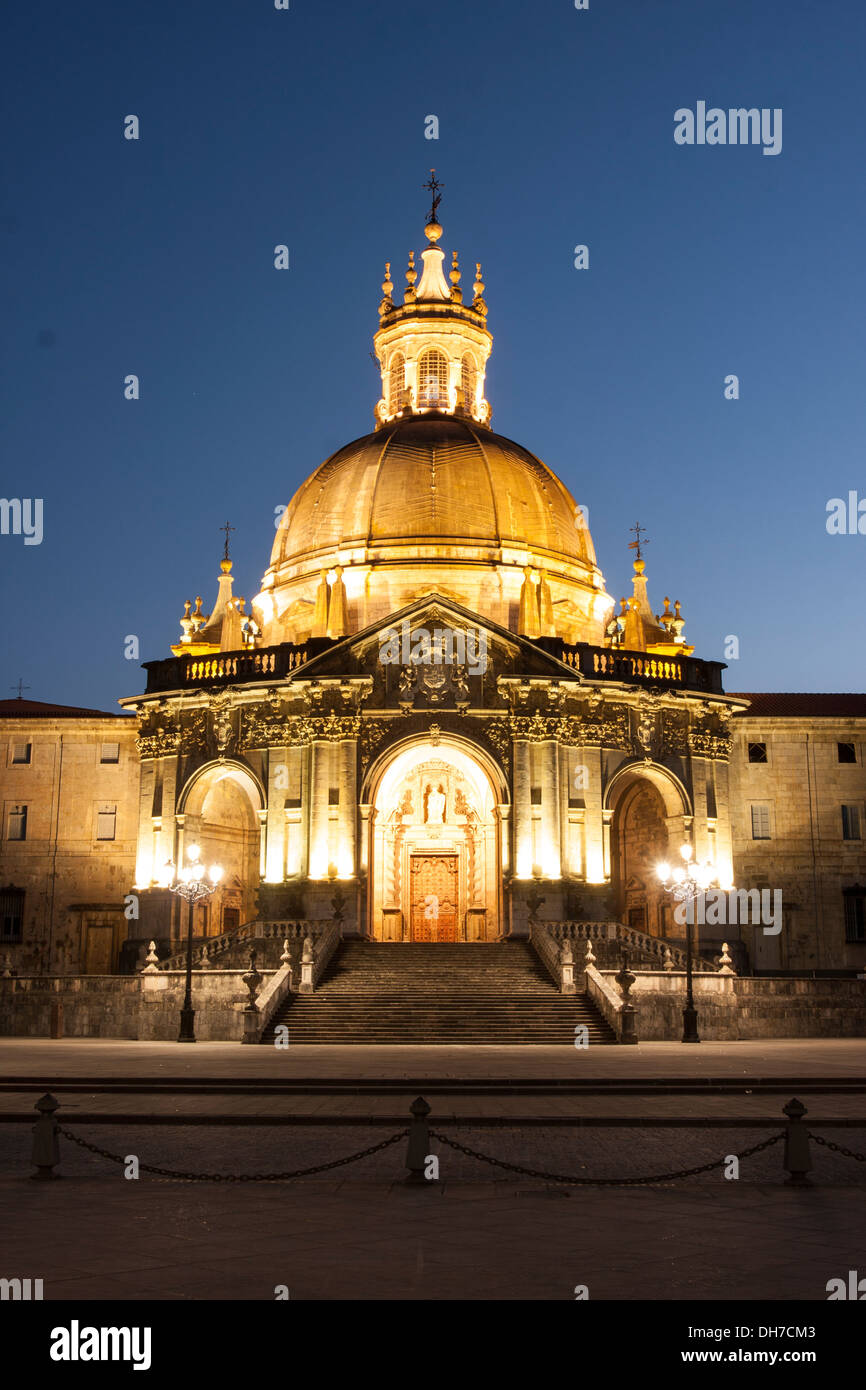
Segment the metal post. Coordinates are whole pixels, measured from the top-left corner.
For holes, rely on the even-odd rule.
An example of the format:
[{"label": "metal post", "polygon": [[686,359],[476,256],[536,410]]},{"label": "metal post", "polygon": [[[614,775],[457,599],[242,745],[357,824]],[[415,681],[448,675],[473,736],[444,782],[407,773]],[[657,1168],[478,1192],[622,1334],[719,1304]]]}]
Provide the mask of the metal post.
[{"label": "metal post", "polygon": [[407,1149],[406,1166],[410,1173],[405,1181],[410,1184],[425,1183],[424,1175],[429,1149],[429,1132],[427,1120],[431,1108],[423,1097],[417,1097],[409,1107],[413,1118],[409,1130]]},{"label": "metal post", "polygon": [[788,1125],[786,1130],[783,1163],[784,1168],[788,1171],[789,1177],[785,1180],[787,1185],[802,1186],[811,1186],[810,1180],[807,1175],[812,1169],[808,1132],[803,1122],[807,1109],[798,1099],[792,1098],[783,1108],[783,1112],[788,1118]]},{"label": "metal post", "polygon": [[692,947],[690,913],[694,916],[694,904],[697,899],[693,898],[687,903],[686,912],[686,972],[687,990],[686,1005],[683,1011],[683,1043],[700,1043],[700,1039],[697,1029],[697,1013],[694,1003],[693,990]]},{"label": "metal post", "polygon": [[54,1167],[60,1163],[59,1143],[57,1131],[58,1125],[55,1115],[60,1103],[49,1093],[45,1093],[35,1105],[35,1109],[40,1113],[32,1131],[33,1137],[31,1158],[38,1171],[30,1175],[33,1180],[49,1180],[58,1178],[60,1174],[53,1172]]},{"label": "metal post", "polygon": [[179,1042],[195,1042],[194,1010],[192,1006],[191,984],[193,941],[193,925],[194,903],[190,897],[188,907],[188,924],[185,993],[184,1002],[180,1016],[180,1029],[178,1037]]}]

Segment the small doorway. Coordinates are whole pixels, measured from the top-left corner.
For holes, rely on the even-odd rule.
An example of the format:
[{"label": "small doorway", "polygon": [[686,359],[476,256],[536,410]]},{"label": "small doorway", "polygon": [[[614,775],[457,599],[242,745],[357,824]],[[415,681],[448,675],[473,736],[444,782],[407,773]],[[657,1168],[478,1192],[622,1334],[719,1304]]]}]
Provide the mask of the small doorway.
[{"label": "small doorway", "polygon": [[411,890],[411,940],[416,941],[457,941],[458,893],[458,855],[454,853],[413,853],[410,858]]},{"label": "small doorway", "polygon": [[85,974],[90,975],[112,974],[113,966],[113,944],[114,930],[112,925],[88,922],[86,926],[85,947]]}]

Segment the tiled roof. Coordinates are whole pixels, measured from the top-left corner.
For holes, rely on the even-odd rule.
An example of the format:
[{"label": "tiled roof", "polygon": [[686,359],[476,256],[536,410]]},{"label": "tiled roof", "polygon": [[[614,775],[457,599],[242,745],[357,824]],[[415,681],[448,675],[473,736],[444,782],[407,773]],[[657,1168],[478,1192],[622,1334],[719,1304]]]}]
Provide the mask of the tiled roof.
[{"label": "tiled roof", "polygon": [[0,718],[96,718],[113,719],[131,717],[119,711],[110,712],[36,701],[19,698],[0,700]]},{"label": "tiled roof", "polygon": [[750,708],[736,717],[796,717],[841,719],[855,717],[866,718],[866,693],[822,693],[760,692],[756,693],[735,693],[734,698],[751,701]]}]

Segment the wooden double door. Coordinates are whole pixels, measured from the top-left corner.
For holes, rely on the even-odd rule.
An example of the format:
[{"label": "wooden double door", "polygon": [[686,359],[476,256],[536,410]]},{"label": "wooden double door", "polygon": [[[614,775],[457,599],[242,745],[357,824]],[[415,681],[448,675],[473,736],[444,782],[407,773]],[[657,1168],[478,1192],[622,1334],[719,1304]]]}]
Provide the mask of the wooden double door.
[{"label": "wooden double door", "polygon": [[458,937],[459,872],[457,852],[419,853],[410,856],[411,920],[411,941],[456,941]]}]

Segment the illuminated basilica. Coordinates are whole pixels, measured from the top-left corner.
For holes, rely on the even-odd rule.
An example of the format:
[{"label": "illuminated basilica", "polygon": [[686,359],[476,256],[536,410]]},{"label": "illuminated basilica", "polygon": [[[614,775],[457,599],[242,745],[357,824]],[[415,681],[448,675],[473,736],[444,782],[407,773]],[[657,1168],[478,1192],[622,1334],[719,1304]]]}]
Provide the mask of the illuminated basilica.
[{"label": "illuminated basilica", "polygon": [[[335,452],[303,482],[281,517],[261,590],[248,602],[235,594],[227,542],[212,610],[188,600],[171,656],[146,662],[146,689],[114,716],[12,700],[1,703],[6,729],[22,748],[30,730],[46,743],[78,722],[88,747],[120,746],[121,778],[94,753],[77,799],[93,818],[75,832],[82,858],[62,854],[47,953],[32,959],[44,969],[113,970],[141,963],[150,940],[176,952],[186,925],[170,883],[192,842],[224,868],[220,890],[197,911],[195,935],[205,942],[252,922],[339,921],[341,937],[393,942],[493,942],[526,936],[531,919],[617,921],[648,938],[682,937],[654,867],[686,842],[722,886],[784,885],[790,906],[782,941],[738,931],[739,967],[863,969],[865,888],[856,809],[863,801],[863,696],[730,695],[722,690],[723,663],[694,656],[678,602],[654,611],[637,529],[631,596],[617,603],[608,593],[582,509],[553,471],[529,450],[494,431],[484,382],[492,342],[480,264],[467,293],[456,253],[445,255],[435,199],[418,268],[410,255],[401,301],[386,267],[374,344],[382,378],[372,431]],[[40,936],[36,863],[6,837],[4,921],[19,913],[17,945]],[[7,797],[26,805],[28,765],[7,768]],[[49,847],[50,829],[39,832],[42,792],[33,791],[29,838]],[[114,825],[111,877],[95,826]],[[804,745],[813,759],[807,822]],[[121,905],[131,889],[139,907],[132,921]]]}]

